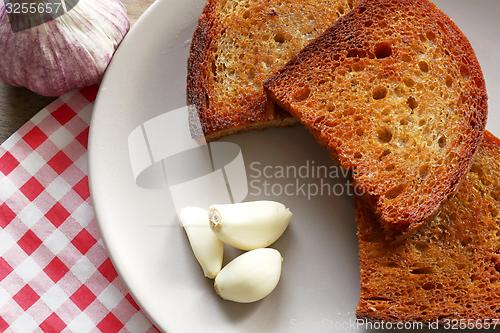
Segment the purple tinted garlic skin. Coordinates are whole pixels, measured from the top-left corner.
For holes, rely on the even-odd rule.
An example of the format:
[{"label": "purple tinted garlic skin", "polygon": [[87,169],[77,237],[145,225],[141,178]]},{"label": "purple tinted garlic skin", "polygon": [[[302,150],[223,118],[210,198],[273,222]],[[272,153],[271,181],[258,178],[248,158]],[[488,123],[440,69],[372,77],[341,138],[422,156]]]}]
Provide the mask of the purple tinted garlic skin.
[{"label": "purple tinted garlic skin", "polygon": [[59,96],[71,90],[96,84],[100,81],[117,47],[126,34],[130,27],[126,9],[120,0],[80,0],[76,6],[68,12],[48,22],[16,33],[12,31],[9,19],[5,9],[4,1],[0,0],[0,81],[15,86],[25,87],[40,95],[49,96]]}]

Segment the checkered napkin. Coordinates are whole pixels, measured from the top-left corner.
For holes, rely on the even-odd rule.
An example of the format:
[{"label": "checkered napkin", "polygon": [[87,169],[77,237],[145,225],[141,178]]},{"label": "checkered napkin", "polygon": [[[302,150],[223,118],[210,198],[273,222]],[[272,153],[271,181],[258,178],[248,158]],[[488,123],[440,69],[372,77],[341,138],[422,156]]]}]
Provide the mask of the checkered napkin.
[{"label": "checkered napkin", "polygon": [[147,320],[134,301],[114,269],[100,236],[89,197],[87,173],[87,144],[90,117],[97,88],[93,87],[65,95],[40,112],[0,147],[0,332],[73,332],[77,333],[94,332],[157,332],[156,328]]}]

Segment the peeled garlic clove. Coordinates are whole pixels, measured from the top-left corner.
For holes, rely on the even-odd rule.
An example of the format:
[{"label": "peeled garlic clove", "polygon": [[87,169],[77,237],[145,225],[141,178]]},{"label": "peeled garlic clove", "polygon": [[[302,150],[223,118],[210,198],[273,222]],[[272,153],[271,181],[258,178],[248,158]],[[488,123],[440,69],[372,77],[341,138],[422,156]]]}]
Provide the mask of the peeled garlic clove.
[{"label": "peeled garlic clove", "polygon": [[[0,1],[0,81],[15,86],[23,86],[39,94],[49,96],[59,96],[73,89],[93,85],[100,81],[112,57],[115,50],[129,29],[129,23],[126,9],[120,0],[80,0],[74,7],[54,19],[20,31],[14,32],[3,1]],[[45,13],[24,14],[33,16],[35,21]],[[37,6],[37,11],[46,10],[48,15],[48,9],[44,6]],[[56,10],[54,5],[51,10]]]},{"label": "peeled garlic clove", "polygon": [[210,226],[220,240],[236,248],[244,250],[250,250],[267,247],[273,243],[281,236],[288,226],[292,217],[292,213],[281,203],[270,201],[257,201],[251,202],[223,205],[214,205],[209,208],[209,216]]},{"label": "peeled garlic clove", "polygon": [[181,223],[185,230],[194,254],[196,258],[203,270],[205,276],[209,278],[214,278],[219,272],[221,270],[223,258],[223,244],[211,230],[208,221],[208,212],[203,209],[195,207],[187,207],[182,209],[179,216]]},{"label": "peeled garlic clove", "polygon": [[266,297],[274,290],[278,283],[281,275],[283,257],[277,250],[269,248],[263,248],[244,253],[229,263],[220,271],[215,280],[214,287],[217,294],[223,299],[241,303],[249,303],[258,301]]}]

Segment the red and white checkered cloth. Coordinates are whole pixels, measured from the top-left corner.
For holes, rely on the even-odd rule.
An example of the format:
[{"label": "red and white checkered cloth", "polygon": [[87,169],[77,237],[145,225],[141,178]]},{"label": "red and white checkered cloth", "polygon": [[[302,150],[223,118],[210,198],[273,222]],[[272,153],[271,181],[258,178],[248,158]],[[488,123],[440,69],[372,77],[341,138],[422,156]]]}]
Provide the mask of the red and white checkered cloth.
[{"label": "red and white checkered cloth", "polygon": [[153,332],[157,330],[140,310],[114,269],[101,239],[89,198],[87,175],[87,144],[90,117],[97,88],[93,87],[65,95],[40,112],[10,138],[0,146],[0,332],[73,332],[77,333],[94,332]]}]

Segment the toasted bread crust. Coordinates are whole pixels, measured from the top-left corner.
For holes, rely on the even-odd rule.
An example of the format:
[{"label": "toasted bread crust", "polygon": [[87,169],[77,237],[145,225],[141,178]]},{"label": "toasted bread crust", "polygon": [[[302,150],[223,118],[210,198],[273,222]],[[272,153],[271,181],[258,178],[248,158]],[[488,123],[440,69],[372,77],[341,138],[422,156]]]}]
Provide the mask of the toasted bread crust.
[{"label": "toasted bread crust", "polygon": [[[390,237],[411,233],[434,216],[443,202],[453,193],[469,169],[474,155],[482,138],[487,118],[487,98],[485,84],[480,66],[468,40],[454,23],[432,3],[426,0],[363,0],[352,12],[341,18],[319,38],[310,44],[264,85],[270,99],[299,119],[341,164],[345,168],[355,169],[354,179],[364,192],[366,201],[372,205]],[[421,162],[413,160],[418,157],[428,159]]]},{"label": "toasted bread crust", "polygon": [[361,274],[361,291],[357,313],[358,317],[378,321],[417,321],[430,322],[457,319],[485,322],[500,319],[500,257],[499,252],[500,236],[500,140],[487,132],[474,160],[471,170],[457,192],[443,207],[439,215],[408,238],[398,243],[388,243],[385,239],[384,231],[364,201],[358,199],[356,203],[356,218]]},{"label": "toasted bread crust", "polygon": [[[187,99],[188,105],[194,105],[196,109],[189,111],[200,114],[191,115],[199,120],[200,124],[205,120],[201,119],[206,112],[209,97],[207,92],[207,64],[208,58],[215,35],[215,20],[217,0],[208,0],[198,21],[198,24],[192,38],[190,50],[190,54],[188,59],[187,78]],[[207,128],[208,136],[214,130]],[[195,133],[198,137],[201,133]],[[193,120],[189,123],[193,124]],[[197,132],[198,128],[194,131]]]},{"label": "toasted bread crust", "polygon": [[[237,21],[242,19],[236,13],[232,13],[232,17],[223,22],[223,16],[228,14],[222,12],[226,2],[219,0],[208,0],[193,36],[188,63],[187,90],[188,104],[195,106],[205,137],[209,141],[219,138],[223,136],[253,129],[260,129],[279,126],[289,126],[295,124],[296,120],[288,114],[276,109],[274,105],[267,102],[266,96],[262,89],[262,79],[258,78],[259,74],[269,75],[292,57],[286,51],[268,54],[276,59],[271,59],[269,72],[260,73],[255,65],[256,87],[251,85],[250,79],[244,84],[249,87],[229,87],[242,92],[238,94],[229,94],[229,97],[221,97],[220,84],[215,81],[216,74],[222,75],[226,73],[219,74],[219,69],[214,67],[214,63],[219,53],[224,51],[218,49],[220,41],[223,35],[238,30]],[[267,10],[270,16],[262,19],[269,20],[268,24],[276,30],[280,29],[279,15],[285,14],[273,9],[274,5],[278,5],[280,1],[262,2],[255,1],[249,11],[255,11],[257,17]],[[316,29],[324,30],[338,18],[335,14],[318,21]],[[246,75],[248,64],[243,62],[233,64],[240,76]],[[291,41],[293,53],[299,52],[306,40],[301,41]],[[357,0],[338,0],[337,3],[353,5]],[[242,47],[242,51],[253,52],[250,46]],[[298,2],[293,0],[281,1],[285,5]],[[260,57],[256,55],[254,61],[261,62]],[[265,44],[258,40],[249,42]],[[321,6],[321,1],[317,1],[317,6]],[[312,36],[319,34],[313,31]],[[296,22],[298,27],[302,22]],[[261,29],[260,25],[254,29]],[[228,2],[238,2],[232,0]]]}]

